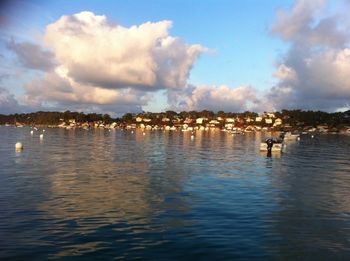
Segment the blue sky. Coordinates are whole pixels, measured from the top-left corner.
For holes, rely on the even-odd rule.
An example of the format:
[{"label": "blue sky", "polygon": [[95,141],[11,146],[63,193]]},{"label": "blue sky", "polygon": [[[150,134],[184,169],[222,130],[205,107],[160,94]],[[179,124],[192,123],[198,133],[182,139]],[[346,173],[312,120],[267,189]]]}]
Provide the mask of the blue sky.
[{"label": "blue sky", "polygon": [[[262,2],[257,0],[239,1],[220,0],[194,1],[177,0],[173,1],[66,1],[32,1],[16,1],[4,6],[1,16],[5,16],[9,22],[2,25],[1,52],[4,61],[0,73],[7,76],[0,81],[3,94],[14,98],[21,110],[33,110],[41,108],[56,109],[98,110],[110,112],[129,110],[132,106],[149,111],[157,111],[173,108],[177,110],[184,109],[220,109],[220,102],[224,110],[267,109],[279,109],[283,107],[298,107],[331,110],[348,106],[349,98],[337,94],[327,106],[321,101],[326,98],[330,84],[321,87],[323,95],[309,105],[310,94],[316,87],[302,87],[300,68],[291,60],[291,51],[300,44],[300,39],[308,43],[306,48],[314,49],[320,47],[329,52],[333,51],[334,59],[348,48],[348,38],[339,46],[327,46],[327,39],[340,37],[338,33],[339,26],[344,26],[347,31],[347,22],[342,13],[347,8],[346,1],[283,1],[271,0]],[[53,73],[46,70],[34,69],[24,65],[26,59],[35,59],[35,57],[22,57],[24,50],[32,48],[20,43],[32,43],[47,51],[53,52],[56,64],[70,67],[58,57],[63,57],[62,51],[43,43],[42,39],[47,35],[46,27],[50,24],[54,24],[63,16],[71,16],[88,10],[95,16],[104,15],[113,28],[116,24],[128,29],[134,26],[139,26],[148,22],[156,23],[160,21],[169,20],[173,25],[167,29],[168,36],[179,38],[184,45],[179,49],[198,44],[207,50],[200,49],[194,58],[184,57],[183,63],[190,63],[187,69],[181,77],[186,76],[186,81],[181,81],[181,86],[161,86],[156,83],[150,85],[159,91],[149,91],[130,84],[120,87],[119,79],[115,77],[118,93],[110,93],[119,97],[126,95],[135,95],[132,103],[119,106],[120,100],[101,102],[78,99],[79,95],[67,100],[55,100],[51,95],[41,96],[37,103],[31,104],[21,96],[28,96],[30,100],[36,99],[35,95],[43,90],[31,91],[35,88],[50,88],[47,80],[43,85],[39,81]],[[302,62],[312,58],[316,60],[327,53],[314,54],[313,51],[300,58]],[[335,26],[323,26],[322,19],[328,22],[330,16],[335,17]],[[298,81],[291,82],[291,78],[285,77],[285,71],[298,76]],[[82,90],[83,83],[69,73],[71,77]],[[340,92],[350,92],[343,83],[339,83]],[[86,92],[92,91],[91,84],[85,81]],[[220,95],[225,96],[225,91],[229,90],[226,99],[213,99]],[[295,25],[299,26],[293,34],[286,36]],[[176,77],[168,75],[158,76],[159,72],[154,72],[158,78]],[[305,35],[314,33],[315,37],[310,41]],[[182,53],[174,55],[181,57],[187,52],[183,49]],[[153,62],[160,66],[160,62],[155,57]],[[290,98],[279,96],[286,93],[290,94]],[[8,104],[4,107],[9,110],[10,102],[4,98]],[[105,86],[96,86],[100,89],[111,89]],[[278,99],[267,105],[269,99]],[[284,13],[282,18],[278,15],[279,11]],[[59,34],[54,41],[60,41]],[[136,99],[143,100],[138,105]],[[205,99],[212,100],[206,104]],[[175,98],[176,102],[168,101]],[[97,41],[104,41],[103,37]],[[322,40],[314,42],[316,38]],[[9,47],[12,38],[13,44]]]}]

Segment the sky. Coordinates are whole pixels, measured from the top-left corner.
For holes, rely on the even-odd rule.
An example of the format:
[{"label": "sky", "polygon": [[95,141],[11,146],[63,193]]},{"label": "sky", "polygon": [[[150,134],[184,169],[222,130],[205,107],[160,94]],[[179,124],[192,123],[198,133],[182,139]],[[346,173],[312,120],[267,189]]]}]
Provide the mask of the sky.
[{"label": "sky", "polygon": [[47,1],[31,0],[0,1],[0,113],[6,114],[45,110],[96,112],[118,115],[128,112],[176,110],[204,110],[241,112],[247,110],[259,112],[292,109],[335,111],[347,110],[350,106],[350,20],[348,16],[350,9],[350,0],[264,0],[231,1],[227,0],[205,0],[199,1],[175,0],[171,1],[153,0],[148,1],[60,0]]}]

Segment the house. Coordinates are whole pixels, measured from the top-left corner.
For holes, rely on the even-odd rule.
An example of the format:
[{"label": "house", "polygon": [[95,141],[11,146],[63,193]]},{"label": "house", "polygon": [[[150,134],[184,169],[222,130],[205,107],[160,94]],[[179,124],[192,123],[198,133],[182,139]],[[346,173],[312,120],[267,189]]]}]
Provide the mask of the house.
[{"label": "house", "polygon": [[140,117],[136,117],[136,122],[139,122],[137,123],[142,122],[142,118]]},{"label": "house", "polygon": [[190,118],[186,118],[184,122],[185,124],[189,124],[193,122],[193,119]]},{"label": "house", "polygon": [[275,114],[273,113],[266,113],[266,116],[270,118],[275,118]]},{"label": "house", "polygon": [[221,123],[217,120],[212,120],[208,123],[211,125],[216,125]]},{"label": "house", "polygon": [[205,118],[197,118],[196,120],[196,124],[203,124],[203,123],[205,120]]},{"label": "house", "polygon": [[227,123],[234,123],[235,121],[235,119],[233,118],[226,118],[225,121]]},{"label": "house", "polygon": [[278,126],[282,125],[282,119],[278,118],[277,118],[274,123],[273,126],[275,126],[273,127]]},{"label": "house", "polygon": [[169,122],[171,120],[168,118],[164,117],[163,119],[162,117],[162,122]]},{"label": "house", "polygon": [[143,118],[143,122],[146,122],[147,123],[152,121],[152,119],[147,118]]},{"label": "house", "polygon": [[255,118],[256,123],[257,122],[261,122],[263,118],[259,116]]},{"label": "house", "polygon": [[272,119],[268,118],[266,118],[265,121],[266,124],[272,124]]},{"label": "house", "polygon": [[225,129],[232,130],[234,126],[234,124],[232,123],[226,123],[225,125]]}]

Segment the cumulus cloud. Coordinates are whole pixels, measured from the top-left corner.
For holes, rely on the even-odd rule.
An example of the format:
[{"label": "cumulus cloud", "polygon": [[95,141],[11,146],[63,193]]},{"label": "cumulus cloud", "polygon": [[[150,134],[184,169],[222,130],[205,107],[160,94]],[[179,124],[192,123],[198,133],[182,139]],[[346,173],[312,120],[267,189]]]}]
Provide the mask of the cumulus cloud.
[{"label": "cumulus cloud", "polygon": [[13,94],[9,93],[10,92],[6,89],[2,87],[0,87],[0,114],[8,114],[12,113],[19,112],[20,108],[20,106],[17,101]]},{"label": "cumulus cloud", "polygon": [[70,107],[78,109],[85,108],[89,111],[89,107],[95,107],[114,108],[114,112],[136,111],[134,110],[141,111],[141,106],[147,104],[149,98],[147,94],[143,92],[129,88],[120,90],[114,90],[93,86],[85,85],[78,83],[61,73],[57,68],[57,72],[53,72],[45,75],[44,79],[35,80],[25,86],[26,93],[22,98],[22,102],[34,107],[51,106],[58,108]]},{"label": "cumulus cloud", "polygon": [[279,37],[290,44],[290,48],[280,62],[274,75],[278,80],[278,84],[272,88],[267,98],[274,104],[277,109],[286,108],[298,108],[313,109],[334,110],[349,103],[350,97],[350,51],[349,44],[350,36],[347,32],[345,22],[346,18],[339,15],[327,16],[326,1],[314,1],[298,0],[290,11],[283,10],[279,12],[276,23],[272,27],[272,32]]},{"label": "cumulus cloud", "polygon": [[55,67],[54,57],[53,53],[47,50],[45,50],[39,45],[31,43],[26,42],[20,43],[16,43],[13,39],[7,43],[7,48],[13,51],[17,56],[21,64],[27,68],[31,69],[35,69],[45,71],[47,71]]},{"label": "cumulus cloud", "polygon": [[199,54],[207,49],[199,45],[188,45],[178,38],[169,35],[169,30],[172,24],[170,21],[162,21],[154,23],[149,22],[128,28],[115,24],[110,24],[105,16],[96,15],[90,12],[82,12],[71,16],[63,16],[56,22],[47,26],[44,41],[53,50],[60,65],[65,67],[69,76],[78,82],[86,84],[98,86],[102,88],[117,89],[130,87],[137,88],[142,88],[146,90],[169,88],[179,88],[186,86],[189,73]]},{"label": "cumulus cloud", "polygon": [[173,92],[168,95],[170,95],[169,100],[176,101],[178,108],[189,110],[195,110],[232,111],[261,110],[263,105],[258,98],[256,89],[250,86],[242,86],[234,88],[224,85],[219,86],[189,86],[185,93],[178,94]]},{"label": "cumulus cloud", "polygon": [[137,26],[125,27],[112,23],[104,16],[96,15],[91,12],[82,12],[77,14],[62,17],[46,27],[42,45],[38,46],[27,43],[17,43],[13,41],[8,44],[8,48],[15,52],[23,64],[28,67],[42,70],[50,68],[42,78],[33,81],[25,85],[25,94],[22,98],[23,103],[38,107],[47,105],[59,107],[80,108],[104,108],[113,109],[118,112],[124,111],[140,111],[142,106],[146,105],[150,100],[151,93],[159,89],[172,90],[178,90],[183,89],[188,85],[187,81],[192,67],[201,53],[206,52],[206,48],[197,44],[191,45],[186,43],[181,39],[170,35],[169,31],[172,25],[171,21],[149,22]]}]

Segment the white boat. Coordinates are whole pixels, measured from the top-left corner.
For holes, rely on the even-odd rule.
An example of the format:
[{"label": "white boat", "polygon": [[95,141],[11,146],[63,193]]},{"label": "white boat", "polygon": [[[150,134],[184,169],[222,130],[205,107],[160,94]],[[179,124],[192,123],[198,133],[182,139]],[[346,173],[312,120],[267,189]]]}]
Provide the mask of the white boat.
[{"label": "white boat", "polygon": [[284,140],[296,140],[301,136],[298,134],[292,134],[291,132],[287,132],[284,136]]},{"label": "white boat", "polygon": [[[271,151],[272,152],[281,152],[283,150],[284,144],[282,143],[273,143],[273,145]],[[261,142],[260,147],[260,151],[268,151],[268,146],[266,142]]]}]

